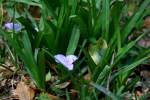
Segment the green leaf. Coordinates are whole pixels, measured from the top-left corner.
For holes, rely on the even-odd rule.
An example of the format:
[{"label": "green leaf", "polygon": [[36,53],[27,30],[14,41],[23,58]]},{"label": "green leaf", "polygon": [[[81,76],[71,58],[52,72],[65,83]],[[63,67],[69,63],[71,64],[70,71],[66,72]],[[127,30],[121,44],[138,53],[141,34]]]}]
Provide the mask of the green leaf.
[{"label": "green leaf", "polygon": [[78,15],[72,15],[68,18],[70,18],[70,20],[78,26],[80,30],[81,36],[84,37],[88,38],[87,35],[88,37],[88,32],[87,25],[86,24],[82,18],[83,17],[81,17]]},{"label": "green leaf", "polygon": [[66,88],[66,100],[71,100],[70,97],[68,90]]},{"label": "green leaf", "polygon": [[102,9],[101,22],[103,24],[102,27],[102,36],[105,40],[106,38],[106,42],[108,40],[109,32],[109,28],[110,14],[110,0],[102,0]]},{"label": "green leaf", "polygon": [[49,70],[48,73],[46,75],[46,81],[50,81],[51,79],[51,74]]},{"label": "green leaf", "polygon": [[[111,16],[113,16],[112,19],[113,24],[112,29],[113,31],[114,29],[113,39],[112,37],[110,41],[112,45],[115,45],[117,43],[117,46],[119,50],[121,47],[121,43],[122,43],[121,39],[120,26],[120,17],[122,13],[121,14],[122,10],[123,6],[124,8],[124,3],[122,2],[116,1],[113,5],[112,9],[111,10]],[[111,33],[113,32],[112,30]],[[117,42],[116,41],[117,38]]]},{"label": "green leaf", "polygon": [[36,67],[38,67],[37,70],[38,68],[38,73],[39,79],[40,79],[38,83],[40,83],[40,88],[45,89],[45,77],[46,79],[45,75],[46,77],[45,70],[45,61],[44,50],[41,50],[38,55],[38,62]]},{"label": "green leaf", "polygon": [[98,39],[100,40],[97,40],[95,44],[90,44],[89,49],[88,50],[91,57],[97,66],[100,62],[101,62],[107,48],[107,44],[105,40],[101,38]]},{"label": "green leaf", "polygon": [[135,14],[134,16],[133,14],[133,16],[130,20],[125,26],[122,31],[122,35],[123,33],[122,38],[125,42],[125,40],[132,30],[136,25],[138,20],[139,20],[143,13],[146,8],[150,2],[150,0],[144,0],[143,2]]},{"label": "green leaf", "polygon": [[74,54],[75,51],[78,45],[79,40],[80,36],[80,32],[78,28],[76,27],[74,27],[72,33],[71,37],[70,38],[69,44],[67,50],[67,54],[66,52],[67,55]]},{"label": "green leaf", "polygon": [[[27,33],[25,32],[23,32],[22,37],[22,38],[17,35],[20,35],[18,34],[13,34],[13,36],[12,38],[12,34],[8,33],[9,34],[5,34],[2,30],[0,30],[1,32],[5,37],[8,41],[11,46],[15,49],[17,54],[21,59],[24,63],[25,65],[25,69],[26,67],[27,71],[31,77],[35,82],[35,83],[38,87],[38,88],[42,89],[46,89],[44,88],[45,86],[45,78],[44,80],[43,82],[43,78],[42,74],[43,75],[45,69],[44,66],[42,66],[42,63],[45,63],[43,62],[41,63],[40,63],[42,67],[42,68],[40,66],[39,69],[35,59],[34,58],[32,51],[32,49],[30,41]],[[18,41],[20,40],[17,38],[21,38],[22,41]],[[45,74],[44,76],[45,77]]]},{"label": "green leaf", "polygon": [[139,36],[136,40],[132,41],[123,47],[118,50],[114,64],[115,64],[123,57],[124,57],[125,54],[134,46],[135,46],[136,42],[144,36],[146,34],[143,34]]},{"label": "green leaf", "polygon": [[132,70],[138,66],[140,64],[146,60],[150,58],[150,56],[146,56],[148,57],[141,58],[141,59],[136,61],[129,65],[124,66],[119,69],[118,72],[115,73],[112,77],[113,80],[114,78],[114,77],[122,75],[122,73],[126,73]]},{"label": "green leaf", "polygon": [[[107,77],[108,77],[109,74],[111,69],[110,66],[106,65],[102,71],[98,71],[100,72],[96,74],[98,74],[98,76],[95,82],[97,84],[98,84],[102,85]],[[97,72],[97,71],[96,70],[96,72]],[[94,74],[95,76],[95,73]],[[94,76],[93,75],[93,77],[94,77]]]},{"label": "green leaf", "polygon": [[[39,7],[42,8],[42,5],[41,5],[38,0],[36,0],[36,2],[34,2],[30,0],[14,0],[15,2],[18,2],[18,3],[25,3],[25,4],[32,5],[32,6],[38,6]],[[34,1],[35,1],[35,0]]]},{"label": "green leaf", "polygon": [[110,97],[114,100],[120,100],[116,97],[118,96],[116,96],[110,91],[100,85],[99,85],[95,83],[90,83],[90,85],[91,85],[97,89],[101,92]]},{"label": "green leaf", "polygon": [[72,8],[71,9],[71,15],[74,15],[76,13],[77,5],[78,4],[77,0],[69,0],[69,4],[70,3]]},{"label": "green leaf", "polygon": [[36,97],[37,100],[51,100],[53,99],[49,98],[48,94],[44,93],[40,93],[39,97]]},{"label": "green leaf", "polygon": [[89,60],[86,61],[88,65],[89,69],[90,72],[93,73],[96,67],[97,67],[93,60],[87,51],[84,50],[83,53],[84,51],[85,57]]}]

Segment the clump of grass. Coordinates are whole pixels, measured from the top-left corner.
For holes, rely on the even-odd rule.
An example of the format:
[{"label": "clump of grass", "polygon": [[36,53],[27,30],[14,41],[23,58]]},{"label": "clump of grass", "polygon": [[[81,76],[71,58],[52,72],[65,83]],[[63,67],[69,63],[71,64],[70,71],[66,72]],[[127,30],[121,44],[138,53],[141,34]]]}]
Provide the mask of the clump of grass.
[{"label": "clump of grass", "polygon": [[[120,99],[125,97],[126,92],[133,91],[135,86],[139,79],[138,75],[129,82],[128,79],[130,75],[134,73],[135,68],[150,58],[149,49],[138,49],[136,42],[144,36],[147,32],[140,31],[141,35],[134,40],[128,40],[128,36],[131,34],[134,29],[140,30],[142,27],[141,23],[143,18],[148,15],[145,8],[150,4],[150,0],[146,0],[141,3],[132,16],[126,16],[128,4],[124,1],[114,0],[57,0],[59,1],[51,0],[41,0],[43,1],[35,0],[30,1],[26,0],[14,0],[16,1],[2,2],[0,3],[5,6],[9,15],[12,19],[12,22],[19,22],[23,27],[21,31],[19,32],[14,31],[10,32],[2,28],[0,30],[1,35],[5,37],[11,47],[12,46],[18,56],[23,62],[27,71],[30,75],[39,89],[49,92],[53,92],[59,96],[66,96],[67,100],[71,100],[71,96],[70,89],[72,88],[76,90],[79,98],[82,100],[98,100],[98,97],[105,98]],[[45,82],[46,73],[49,73],[51,75],[56,74],[58,76],[58,80],[53,82],[51,87]],[[75,63],[72,58],[68,59],[64,58],[59,59],[59,65],[54,56],[58,54],[69,55],[75,55],[79,58]],[[38,12],[42,12],[41,13],[39,18],[34,18],[28,10],[30,6],[35,6],[39,8]],[[71,88],[70,88],[68,87],[67,91],[62,89],[62,90],[55,86],[68,80],[71,81]],[[71,65],[74,62],[73,70],[69,70],[64,67],[69,63],[66,61],[71,61]],[[21,6],[24,12],[20,13],[16,8]],[[89,80],[87,80],[83,77],[86,75],[90,75]],[[49,67],[47,63],[54,65],[53,69]],[[55,73],[54,74],[52,70],[55,69]],[[49,89],[46,87],[50,87]]]}]

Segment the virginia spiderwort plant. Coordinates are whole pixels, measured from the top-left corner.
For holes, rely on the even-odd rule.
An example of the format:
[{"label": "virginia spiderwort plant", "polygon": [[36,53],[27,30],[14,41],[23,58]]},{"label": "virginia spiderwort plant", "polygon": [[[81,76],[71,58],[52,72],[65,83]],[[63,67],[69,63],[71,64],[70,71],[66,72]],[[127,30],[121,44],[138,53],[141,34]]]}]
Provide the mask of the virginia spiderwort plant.
[{"label": "virginia spiderwort plant", "polygon": [[73,70],[74,64],[73,66],[73,62],[74,62],[79,58],[77,56],[73,55],[69,55],[65,56],[61,54],[58,54],[54,56],[56,62],[61,64],[65,66],[63,67],[65,67],[69,70]]},{"label": "virginia spiderwort plant", "polygon": [[19,32],[22,28],[20,24],[16,23],[6,23],[4,26],[5,28],[12,31],[13,29],[17,32]]}]

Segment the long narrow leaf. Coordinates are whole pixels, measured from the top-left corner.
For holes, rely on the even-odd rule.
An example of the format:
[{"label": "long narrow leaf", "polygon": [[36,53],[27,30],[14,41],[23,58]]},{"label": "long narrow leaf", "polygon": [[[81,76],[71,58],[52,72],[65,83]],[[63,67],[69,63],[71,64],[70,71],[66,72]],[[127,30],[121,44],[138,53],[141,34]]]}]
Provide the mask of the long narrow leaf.
[{"label": "long narrow leaf", "polygon": [[119,69],[119,71],[113,75],[112,79],[116,78],[115,77],[120,75],[120,74],[128,72],[134,69],[135,68],[144,61],[150,58],[150,56],[146,56],[148,57],[145,57],[137,61],[136,61],[133,63],[129,65],[127,65]]},{"label": "long narrow leaf", "polygon": [[122,34],[122,39],[125,40],[130,33],[133,28],[134,28],[137,23],[138,20],[142,15],[144,11],[150,2],[150,0],[144,0],[140,7],[137,11],[136,13],[127,24],[125,27],[126,28],[123,28],[122,32],[123,36]]},{"label": "long narrow leaf", "polygon": [[110,1],[108,0],[102,0],[102,10],[101,23],[103,23],[102,26],[102,37],[107,40],[108,40],[109,28],[109,22],[110,18],[109,20],[110,14]]},{"label": "long narrow leaf", "polygon": [[114,100],[118,100],[117,96],[116,96],[110,91],[100,85],[99,85],[95,83],[90,83],[90,85],[91,85],[97,89],[102,92],[106,95],[110,97]]},{"label": "long narrow leaf", "polygon": [[79,40],[80,36],[80,32],[78,28],[76,27],[74,27],[71,37],[69,43],[67,50],[67,54],[66,52],[67,55],[71,54],[75,54],[74,53],[78,45]]}]

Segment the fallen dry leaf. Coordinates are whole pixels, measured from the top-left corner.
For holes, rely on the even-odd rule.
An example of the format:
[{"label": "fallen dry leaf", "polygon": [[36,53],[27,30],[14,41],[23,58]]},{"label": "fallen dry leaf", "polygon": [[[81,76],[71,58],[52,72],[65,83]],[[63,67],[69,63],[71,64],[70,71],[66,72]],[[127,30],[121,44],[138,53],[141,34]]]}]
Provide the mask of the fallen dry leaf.
[{"label": "fallen dry leaf", "polygon": [[56,69],[56,65],[55,64],[51,64],[48,60],[47,63],[51,69],[55,71],[57,73],[58,73]]},{"label": "fallen dry leaf", "polygon": [[67,87],[71,82],[69,81],[67,82],[66,82],[56,85],[57,88],[62,89]]},{"label": "fallen dry leaf", "polygon": [[136,91],[135,93],[138,97],[143,96],[143,93],[139,91]]},{"label": "fallen dry leaf", "polygon": [[52,99],[53,100],[65,100],[63,99],[62,99],[49,93],[48,92],[48,97]]},{"label": "fallen dry leaf", "polygon": [[23,82],[19,82],[17,85],[17,87],[15,91],[14,90],[14,94],[18,96],[19,98],[19,100],[33,100],[35,93],[35,91]]},{"label": "fallen dry leaf", "polygon": [[89,73],[85,75],[84,78],[86,80],[90,81],[91,79],[91,75]]},{"label": "fallen dry leaf", "polygon": [[144,48],[146,48],[150,47],[150,38],[143,38],[145,39],[140,39],[142,40],[138,41],[138,45]]},{"label": "fallen dry leaf", "polygon": [[150,16],[149,16],[145,18],[144,23],[144,27],[148,28],[149,30],[150,28]]},{"label": "fallen dry leaf", "polygon": [[71,100],[73,99],[74,100],[74,98],[75,98],[79,97],[76,95],[78,94],[77,90],[73,89],[70,89],[71,94]]}]

